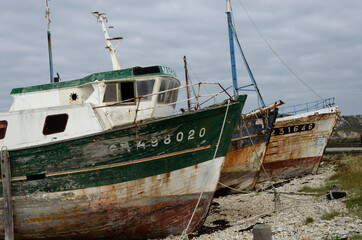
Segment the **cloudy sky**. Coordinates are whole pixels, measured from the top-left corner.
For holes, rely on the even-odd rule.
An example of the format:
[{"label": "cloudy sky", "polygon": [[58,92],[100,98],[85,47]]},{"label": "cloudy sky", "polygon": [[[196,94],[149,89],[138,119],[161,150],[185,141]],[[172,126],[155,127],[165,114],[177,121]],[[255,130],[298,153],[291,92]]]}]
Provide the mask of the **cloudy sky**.
[{"label": "cloudy sky", "polygon": [[[101,26],[91,14],[92,11],[106,12],[109,20],[109,24],[116,27],[110,30],[111,37],[122,36],[124,40],[117,49],[117,55],[122,68],[137,66],[164,65],[175,69],[181,82],[184,82],[183,55],[187,56],[193,81],[221,82],[226,87],[231,85],[231,74],[225,10],[225,0],[134,0],[130,1],[118,0],[50,0],[54,71],[59,73],[63,81],[80,78],[95,72],[112,70],[110,58],[105,48],[105,43]],[[245,7],[252,19],[271,46],[296,74],[323,98],[334,97],[343,115],[362,114],[362,0],[303,0],[232,0],[235,22],[241,43],[265,102],[269,104],[281,99],[290,105],[318,100],[320,98],[307,88],[288,71],[272,52],[254,28],[243,9],[241,3]],[[10,94],[12,88],[49,83],[49,72],[46,32],[45,0],[39,1],[15,0],[10,1],[0,0],[0,57],[0,112],[8,111],[12,101]],[[238,56],[237,61],[239,85],[248,85],[250,81],[243,64]],[[256,95],[250,94],[247,109],[253,109],[257,107]]]}]

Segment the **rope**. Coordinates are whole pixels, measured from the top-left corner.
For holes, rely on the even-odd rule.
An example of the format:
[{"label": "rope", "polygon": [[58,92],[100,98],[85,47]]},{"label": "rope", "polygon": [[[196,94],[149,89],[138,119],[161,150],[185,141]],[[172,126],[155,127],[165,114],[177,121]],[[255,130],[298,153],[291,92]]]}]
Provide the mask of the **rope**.
[{"label": "rope", "polygon": [[222,183],[219,181],[218,183],[224,187],[240,193],[249,193],[252,191],[243,191],[229,186],[223,183]]},{"label": "rope", "polygon": [[[244,127],[245,128],[248,135],[249,139],[250,142],[253,147],[254,152],[256,155],[260,163],[261,167],[266,175],[272,189],[274,193],[275,211],[276,212],[277,212],[278,204],[280,205],[280,195],[272,183],[271,179],[269,175],[266,171],[264,167],[261,159],[259,154],[258,153],[256,148],[249,131],[246,125],[244,117],[242,115],[242,119]],[[249,193],[252,191],[242,191],[238,189],[233,188],[219,181],[219,184],[234,191],[241,193]],[[264,119],[257,117],[259,116],[255,113],[254,112],[255,117],[259,122],[260,118],[263,122]],[[266,128],[270,129],[268,125],[269,124],[266,124]],[[240,133],[242,133],[242,128],[240,128]],[[268,112],[266,117],[269,116]],[[267,119],[266,122],[267,123],[268,123]]]},{"label": "rope", "polygon": [[[278,204],[280,200],[279,195],[276,189],[273,184],[269,175],[266,171],[263,165],[263,163],[260,157],[257,152],[255,145],[251,137],[248,129],[245,122],[245,120],[242,116],[244,127],[248,133],[249,139],[252,145],[260,163],[261,167],[266,175],[271,187],[274,192],[275,212],[277,212],[277,204]],[[259,119],[256,113],[255,115],[257,119]]]},{"label": "rope", "polygon": [[226,109],[224,118],[221,130],[219,136],[218,140],[214,154],[211,166],[210,166],[206,180],[204,184],[196,205],[191,217],[187,226],[181,235],[179,239],[181,240],[184,239],[188,239],[187,232],[190,226],[195,214],[201,200],[202,196],[204,192],[209,179],[211,173],[211,169],[214,165],[214,162],[217,154],[221,139],[225,124],[228,113],[230,102],[228,101],[227,107]]},{"label": "rope", "polygon": [[323,100],[325,98],[323,98],[316,92],[304,81],[295,73],[289,65],[282,60],[282,59],[271,46],[258,28],[254,22],[244,6],[241,1],[242,0],[239,0],[240,5],[241,5],[249,19],[255,29],[261,37],[263,40],[271,50],[273,53],[281,62],[289,71],[295,77],[311,91],[317,96]]}]

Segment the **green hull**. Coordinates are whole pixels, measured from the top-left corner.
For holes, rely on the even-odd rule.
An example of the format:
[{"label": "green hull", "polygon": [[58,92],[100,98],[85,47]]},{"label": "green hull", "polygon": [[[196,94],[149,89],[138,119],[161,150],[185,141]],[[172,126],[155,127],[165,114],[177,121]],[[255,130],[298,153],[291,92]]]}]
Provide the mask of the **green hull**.
[{"label": "green hull", "polygon": [[[206,179],[196,180],[198,166],[211,166],[214,156],[220,161],[226,154],[234,127],[240,114],[245,98],[241,96],[240,101],[229,105],[217,106],[197,111],[123,127],[92,136],[10,152],[12,175],[12,191],[14,204],[15,230],[20,238],[62,237],[69,238],[75,234],[89,238],[90,236],[120,238],[132,238],[132,231],[119,234],[125,220],[143,225],[153,226],[152,222],[138,221],[122,214],[113,219],[103,220],[110,212],[123,210],[118,202],[128,203],[130,208],[138,209],[142,215],[156,219],[152,208],[172,196],[193,196],[184,209],[192,209]],[[165,225],[156,227],[144,237],[157,237],[169,234],[180,234],[192,213],[179,211],[177,201],[171,200],[172,204],[167,200],[163,204],[177,210],[170,215],[180,218],[172,229]],[[191,228],[193,229],[202,222],[205,217],[218,180],[219,172],[212,175],[218,178],[213,180],[214,186],[209,186],[198,214]],[[81,231],[68,227],[85,222],[82,217],[95,214],[98,220],[89,224]],[[173,174],[179,179],[184,178],[195,184],[184,189],[176,187],[179,183],[177,179],[172,180]],[[112,186],[115,191],[124,196],[111,196],[122,200],[114,202],[109,197],[109,190]],[[169,192],[163,192],[157,179],[166,178]],[[132,186],[143,190],[133,195],[129,195],[134,188],[126,189]],[[62,207],[57,206],[53,212],[51,207],[61,200]],[[217,148],[217,143],[226,118],[220,143]],[[91,228],[103,223],[105,229]],[[186,170],[194,169],[190,175]],[[76,208],[80,215],[74,214]],[[94,201],[102,203],[96,206]],[[107,209],[102,216],[102,209]],[[102,193],[105,188],[108,193]],[[64,219],[60,224],[59,218]],[[148,200],[152,198],[152,205]],[[0,215],[4,214],[0,208]],[[0,231],[3,226],[0,222]]]}]

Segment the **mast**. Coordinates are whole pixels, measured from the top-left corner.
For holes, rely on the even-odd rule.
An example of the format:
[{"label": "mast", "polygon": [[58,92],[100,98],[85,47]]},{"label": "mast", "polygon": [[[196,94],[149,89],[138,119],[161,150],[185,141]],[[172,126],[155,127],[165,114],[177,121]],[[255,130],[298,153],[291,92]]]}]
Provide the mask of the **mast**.
[{"label": "mast", "polygon": [[191,109],[190,97],[189,90],[189,85],[188,87],[189,83],[188,74],[187,65],[186,56],[184,56],[184,66],[185,70],[186,86],[187,93],[188,107],[189,112]]},{"label": "mast", "polygon": [[230,53],[231,64],[232,76],[233,86],[236,93],[238,96],[238,86],[236,69],[235,56],[234,44],[233,35],[233,28],[231,12],[231,5],[230,0],[226,0],[226,5],[227,9],[226,10],[228,26],[229,41]]},{"label": "mast", "polygon": [[[106,42],[106,48],[109,50],[111,58],[113,69],[114,70],[119,70],[121,69],[115,52],[118,47],[120,43],[123,38],[122,37],[110,38],[108,34],[107,28],[105,24],[108,20],[104,15],[106,14],[104,13],[100,13],[96,11],[97,12],[92,12],[92,13],[102,25],[102,27],[104,34]],[[113,40],[119,40],[119,42],[116,47],[117,48],[113,48],[111,41]]]},{"label": "mast", "polygon": [[[237,85],[236,74],[235,59],[234,52],[231,51],[232,50],[234,51],[234,46],[233,37],[235,37],[237,44],[246,67],[253,86],[254,86],[254,90],[257,94],[259,100],[263,108],[265,107],[265,104],[262,97],[254,77],[247,61],[243,51],[234,27],[232,20],[232,11],[231,4],[230,0],[226,0],[227,11],[227,15],[229,34],[229,41],[230,47],[231,60],[233,76],[233,84],[237,94],[239,89],[244,88],[242,87],[238,88]],[[235,73],[235,77],[234,79],[234,75]]]},{"label": "mast", "polygon": [[50,83],[54,83],[53,63],[52,54],[51,39],[50,24],[51,22],[49,17],[50,13],[50,10],[48,6],[48,0],[46,0],[46,14],[45,18],[47,19],[47,32],[48,48],[49,56],[50,74]]}]

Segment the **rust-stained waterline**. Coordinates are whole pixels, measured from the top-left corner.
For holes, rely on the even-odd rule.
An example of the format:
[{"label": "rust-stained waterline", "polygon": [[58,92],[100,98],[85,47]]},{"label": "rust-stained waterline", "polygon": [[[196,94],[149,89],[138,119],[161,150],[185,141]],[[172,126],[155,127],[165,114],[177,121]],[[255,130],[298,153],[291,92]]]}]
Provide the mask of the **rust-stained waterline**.
[{"label": "rust-stained waterline", "polygon": [[[267,150],[263,165],[267,173],[272,180],[291,178],[303,175],[317,172],[321,160],[334,127],[340,114],[339,110],[335,107],[331,107],[320,110],[297,115],[293,116],[277,118],[274,127]],[[262,182],[268,180],[266,173],[262,172],[258,181]]]},{"label": "rust-stained waterline", "polygon": [[[109,131],[61,142],[47,144],[16,150],[9,151],[11,164],[15,239],[136,239],[159,238],[181,234],[187,227],[194,210],[194,214],[187,233],[197,230],[206,218],[220,174],[220,169],[225,157],[231,137],[246,97],[240,96],[238,102],[231,102],[229,106],[218,105],[192,112],[146,121],[142,123],[116,127]],[[4,238],[4,205],[0,188],[0,238]]]},{"label": "rust-stained waterline", "polygon": [[262,162],[265,156],[267,146],[277,114],[277,109],[272,109],[268,108],[253,114],[249,114],[241,116],[234,132],[233,136],[221,173],[217,194],[223,195],[233,192],[232,188],[238,191],[247,191],[253,189],[258,178]]}]

